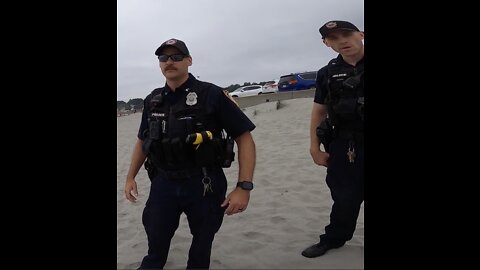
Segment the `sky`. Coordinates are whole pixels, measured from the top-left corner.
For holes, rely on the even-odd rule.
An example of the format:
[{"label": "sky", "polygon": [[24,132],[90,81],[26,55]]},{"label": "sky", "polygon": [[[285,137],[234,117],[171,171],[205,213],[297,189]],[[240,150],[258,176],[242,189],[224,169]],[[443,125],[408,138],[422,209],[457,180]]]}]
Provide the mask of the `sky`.
[{"label": "sky", "polygon": [[296,72],[316,71],[337,55],[334,51],[323,44],[318,29],[328,20],[346,20],[356,25],[360,30],[364,32],[364,0],[117,0],[117,100],[126,101],[135,98],[145,98],[154,88],[165,86],[165,79],[159,67],[159,63],[154,53],[161,43],[171,38],[176,38],[185,42],[193,59],[193,63],[188,70],[200,80],[211,82],[223,88],[233,84],[256,83],[277,79],[284,75]]}]

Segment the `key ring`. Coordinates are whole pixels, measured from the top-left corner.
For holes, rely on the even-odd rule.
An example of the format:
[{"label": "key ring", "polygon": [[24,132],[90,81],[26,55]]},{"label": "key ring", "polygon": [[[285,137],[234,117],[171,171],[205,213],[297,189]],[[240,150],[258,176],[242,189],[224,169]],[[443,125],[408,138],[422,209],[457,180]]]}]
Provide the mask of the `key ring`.
[{"label": "key ring", "polygon": [[[210,177],[206,176],[204,176],[202,180],[202,182],[204,185],[208,185],[211,184],[211,181]],[[205,181],[208,180],[208,182]]]}]

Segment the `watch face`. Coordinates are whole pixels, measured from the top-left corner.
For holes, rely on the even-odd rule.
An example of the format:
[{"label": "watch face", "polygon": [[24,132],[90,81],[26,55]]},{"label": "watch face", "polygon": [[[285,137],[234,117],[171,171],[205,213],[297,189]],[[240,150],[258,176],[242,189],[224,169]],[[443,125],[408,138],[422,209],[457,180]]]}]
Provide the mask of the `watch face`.
[{"label": "watch face", "polygon": [[254,183],[245,181],[243,182],[238,182],[237,186],[240,186],[242,189],[247,190],[252,190],[253,188],[253,184]]}]

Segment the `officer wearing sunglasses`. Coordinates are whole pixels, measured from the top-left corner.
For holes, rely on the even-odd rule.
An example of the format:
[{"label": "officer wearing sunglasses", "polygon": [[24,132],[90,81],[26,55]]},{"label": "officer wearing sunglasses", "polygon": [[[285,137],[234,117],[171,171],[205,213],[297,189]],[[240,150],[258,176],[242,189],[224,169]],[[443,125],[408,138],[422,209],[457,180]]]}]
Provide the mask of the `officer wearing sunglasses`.
[{"label": "officer wearing sunglasses", "polygon": [[[151,181],[150,193],[144,209],[142,220],[148,239],[148,253],[143,259],[139,269],[163,269],[167,259],[171,240],[178,226],[181,214],[186,214],[193,238],[188,256],[187,268],[208,269],[213,239],[222,224],[224,215],[231,215],[246,211],[253,186],[252,182],[255,164],[255,146],[251,133],[255,126],[222,88],[211,83],[199,81],[187,70],[192,64],[192,57],[184,42],[177,39],[168,39],[155,52],[159,61],[160,68],[166,80],[164,87],[154,89],[144,100],[144,110],[125,185],[125,196],[130,201],[135,202],[138,196],[135,177],[144,164]],[[233,190],[226,196],[228,182],[222,168],[229,167],[235,155],[232,151],[234,141],[237,145],[239,166],[238,181]]]}]

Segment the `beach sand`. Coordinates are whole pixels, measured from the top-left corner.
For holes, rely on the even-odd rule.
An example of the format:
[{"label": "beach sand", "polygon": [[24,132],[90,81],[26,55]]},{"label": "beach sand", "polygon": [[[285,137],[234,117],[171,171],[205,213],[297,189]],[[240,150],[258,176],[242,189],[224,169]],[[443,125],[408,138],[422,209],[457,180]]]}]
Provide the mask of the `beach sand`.
[{"label": "beach sand", "polygon": [[[325,255],[315,258],[305,258],[300,254],[303,249],[319,241],[319,236],[328,224],[332,201],[329,190],[325,182],[326,168],[314,164],[309,153],[309,126],[313,98],[301,98],[289,100],[282,100],[279,107],[276,101],[245,108],[244,113],[258,126],[252,133],[256,145],[257,161],[254,178],[255,187],[251,194],[249,205],[245,212],[225,217],[222,225],[213,242],[210,269],[364,269],[364,214],[362,205],[354,237],[344,247],[328,251]],[[141,112],[127,116],[117,117],[117,269],[136,269],[147,252],[147,240],[141,220],[143,208],[148,196],[150,182],[143,167],[136,178],[139,192],[139,200],[134,204],[125,199],[123,190],[133,148],[141,117]],[[172,241],[165,269],[185,269],[191,238],[186,216],[182,214],[180,224]],[[229,186],[227,193],[233,190],[237,181],[238,160],[225,170]]]}]

